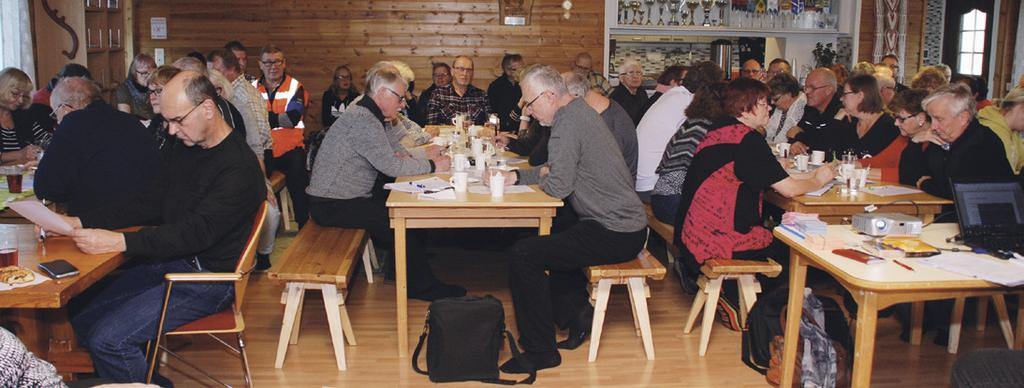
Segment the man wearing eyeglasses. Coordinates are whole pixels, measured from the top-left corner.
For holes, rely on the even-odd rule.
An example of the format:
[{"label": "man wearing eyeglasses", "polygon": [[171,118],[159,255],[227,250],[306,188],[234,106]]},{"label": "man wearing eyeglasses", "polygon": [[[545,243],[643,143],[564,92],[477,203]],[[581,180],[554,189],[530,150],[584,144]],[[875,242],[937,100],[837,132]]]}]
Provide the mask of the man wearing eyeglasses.
[{"label": "man wearing eyeglasses", "polygon": [[259,61],[263,76],[254,85],[266,102],[267,115],[273,143],[267,170],[268,175],[274,171],[280,171],[285,174],[287,187],[295,209],[295,219],[301,229],[308,218],[308,198],[305,191],[309,183],[309,173],[306,167],[306,154],[304,148],[304,118],[309,96],[308,92],[300,82],[286,73],[286,58],[282,50],[272,44],[261,49]]},{"label": "man wearing eyeglasses", "polygon": [[[803,89],[807,102],[800,123],[788,131],[787,137],[795,140],[791,147],[791,154],[809,153],[813,150],[824,150],[829,142],[829,130],[833,127],[837,127],[835,117],[842,107],[837,79],[832,71],[826,68],[817,68],[807,75]],[[832,155],[826,155],[826,159],[830,159]]]},{"label": "man wearing eyeglasses", "polygon": [[620,68],[619,85],[613,89],[609,97],[621,105],[627,111],[635,126],[639,124],[646,111],[649,106],[649,98],[646,91],[642,88],[643,76],[643,70],[640,62],[630,59],[625,61]]},{"label": "man wearing eyeglasses", "polygon": [[433,83],[420,94],[416,108],[419,113],[417,124],[424,127],[427,123],[427,119],[429,114],[429,104],[434,91],[447,86],[451,83],[452,77],[451,67],[447,64],[442,62],[437,62],[432,65],[432,77]]},{"label": "man wearing eyeglasses", "polygon": [[[146,381],[147,364],[144,352],[145,344],[154,339],[161,318],[160,309],[165,292],[164,274],[172,273],[233,272],[252,228],[255,215],[267,194],[257,159],[247,145],[244,136],[226,123],[215,102],[216,90],[208,78],[196,72],[186,71],[175,76],[166,84],[160,100],[161,112],[169,124],[168,132],[182,141],[171,150],[159,174],[134,198],[73,217],[61,216],[74,227],[70,236],[81,251],[90,254],[122,252],[138,264],[115,278],[109,286],[85,304],[84,308],[72,318],[72,326],[81,344],[88,349],[98,376],[122,383]],[[234,286],[230,283],[182,284],[175,285],[164,327],[172,328],[224,310],[234,302]],[[115,232],[111,230],[136,225],[150,225],[134,232]],[[172,386],[166,378],[155,376],[153,382],[163,386]],[[69,114],[66,120],[73,120],[75,114]]]},{"label": "man wearing eyeglasses", "polygon": [[759,61],[755,59],[749,59],[744,62],[740,71],[740,78],[747,78],[754,79],[760,81],[764,81],[764,73],[761,65]]},{"label": "man wearing eyeglasses", "polygon": [[435,90],[428,105],[428,124],[441,125],[451,125],[454,117],[458,115],[466,115],[468,123],[477,124],[482,124],[486,122],[491,111],[489,99],[484,91],[472,85],[474,70],[474,63],[472,59],[466,56],[459,56],[452,62],[452,72],[453,76],[452,83],[445,87],[440,87]]},{"label": "man wearing eyeglasses", "polygon": [[589,82],[591,88],[595,89],[604,96],[608,96],[612,88],[609,82],[601,73],[593,71],[593,61],[591,55],[585,51],[577,54],[572,65],[572,71],[578,74]]},{"label": "man wearing eyeglasses", "polygon": [[50,96],[58,126],[35,175],[34,190],[37,197],[67,204],[69,215],[77,215],[134,197],[159,171],[159,159],[154,139],[135,116],[117,110],[102,100],[98,84],[84,77],[67,77],[58,81]]},{"label": "man wearing eyeglasses", "polygon": [[[393,66],[378,66],[368,72],[366,94],[342,113],[333,127],[346,129],[327,131],[317,155],[308,192],[310,196],[311,215],[316,223],[323,226],[366,229],[375,243],[393,249],[394,239],[385,202],[386,195],[374,195],[374,185],[382,175],[393,177],[410,176],[449,171],[450,159],[435,152],[427,160],[411,156],[399,142],[405,127],[388,125],[398,119],[400,110],[406,105],[404,94],[408,84]],[[440,298],[462,296],[467,292],[464,288],[443,283],[434,277],[428,262],[423,244],[422,231],[410,231],[407,241],[408,263],[408,297],[429,301]]]}]

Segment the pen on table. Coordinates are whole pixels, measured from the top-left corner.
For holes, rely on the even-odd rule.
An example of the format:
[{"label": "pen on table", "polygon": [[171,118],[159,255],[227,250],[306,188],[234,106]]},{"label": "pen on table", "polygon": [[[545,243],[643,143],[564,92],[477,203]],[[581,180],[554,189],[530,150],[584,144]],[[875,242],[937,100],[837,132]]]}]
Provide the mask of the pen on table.
[{"label": "pen on table", "polygon": [[894,259],[893,262],[902,267],[910,271],[915,271],[913,268],[899,261]]}]

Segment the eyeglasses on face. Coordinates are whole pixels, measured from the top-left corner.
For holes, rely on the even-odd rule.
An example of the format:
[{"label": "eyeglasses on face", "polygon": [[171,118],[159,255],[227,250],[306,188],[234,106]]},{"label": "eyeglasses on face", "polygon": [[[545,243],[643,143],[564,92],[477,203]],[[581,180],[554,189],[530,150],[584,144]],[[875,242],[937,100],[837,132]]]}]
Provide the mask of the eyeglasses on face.
[{"label": "eyeglasses on face", "polygon": [[543,91],[545,92],[540,93],[526,104],[522,107],[524,111],[528,109],[542,96],[547,93],[549,92],[547,91]]},{"label": "eyeglasses on face", "polygon": [[284,60],[278,60],[266,61],[260,60],[262,61],[259,61],[263,66],[270,67],[280,66],[284,64]]},{"label": "eyeglasses on face", "polygon": [[760,69],[743,69],[740,71],[744,74],[753,75],[762,73],[762,70]]},{"label": "eyeglasses on face", "polygon": [[590,72],[593,69],[590,67],[585,67],[577,64],[573,64],[574,69],[582,71]]},{"label": "eyeglasses on face", "polygon": [[168,124],[172,124],[176,125],[181,126],[183,125],[183,121],[185,121],[190,114],[194,112],[197,108],[203,104],[207,100],[203,100],[192,108],[185,114],[177,118],[165,118]]},{"label": "eyeglasses on face", "polygon": [[336,76],[335,75],[334,80],[352,80],[352,76],[350,75],[341,75],[340,76]]},{"label": "eyeglasses on face", "polygon": [[450,77],[450,74],[448,73],[435,73],[434,75],[433,73],[433,78],[437,79],[441,78],[445,78]]},{"label": "eyeglasses on face", "polygon": [[11,93],[12,97],[26,99],[30,99],[31,97],[31,93],[26,91],[27,92],[22,92],[18,90],[12,90]]},{"label": "eyeglasses on face", "polygon": [[401,103],[406,103],[407,101],[407,99],[402,95],[389,88],[383,88],[388,91],[395,96],[398,97]]},{"label": "eyeglasses on face", "polygon": [[623,76],[639,77],[643,75],[644,74],[640,71],[631,71],[622,73],[620,74]]},{"label": "eyeglasses on face", "polygon": [[153,96],[159,97],[162,93],[164,88],[162,87],[150,87],[149,94]]},{"label": "eyeglasses on face", "polygon": [[917,115],[915,114],[910,114],[905,116],[897,115],[893,115],[894,119],[896,122],[900,122],[908,120]]},{"label": "eyeglasses on face", "polygon": [[61,109],[65,108],[66,107],[70,108],[70,105],[69,105],[65,103],[59,105],[54,109],[50,112],[49,117],[54,120],[58,119],[57,118],[57,112]]},{"label": "eyeglasses on face", "polygon": [[828,85],[813,86],[813,85],[808,84],[803,87],[803,91],[806,93],[812,93],[820,89],[827,87]]},{"label": "eyeglasses on face", "polygon": [[457,67],[453,67],[453,70],[460,72],[473,72],[474,70],[474,68],[470,67],[461,67],[455,66]]}]

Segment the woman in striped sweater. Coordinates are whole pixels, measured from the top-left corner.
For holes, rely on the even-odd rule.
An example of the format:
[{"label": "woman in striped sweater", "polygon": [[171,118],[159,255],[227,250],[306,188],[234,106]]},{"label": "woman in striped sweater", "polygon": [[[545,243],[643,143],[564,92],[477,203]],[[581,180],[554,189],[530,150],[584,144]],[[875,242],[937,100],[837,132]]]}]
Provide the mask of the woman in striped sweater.
[{"label": "woman in striped sweater", "polygon": [[[53,134],[46,128],[53,127],[46,124],[51,119],[38,109],[30,109],[32,85],[30,78],[22,71],[16,68],[10,67],[0,70],[0,163],[12,162],[25,163],[37,160],[40,152],[48,144]],[[58,110],[66,107],[57,107]]]}]

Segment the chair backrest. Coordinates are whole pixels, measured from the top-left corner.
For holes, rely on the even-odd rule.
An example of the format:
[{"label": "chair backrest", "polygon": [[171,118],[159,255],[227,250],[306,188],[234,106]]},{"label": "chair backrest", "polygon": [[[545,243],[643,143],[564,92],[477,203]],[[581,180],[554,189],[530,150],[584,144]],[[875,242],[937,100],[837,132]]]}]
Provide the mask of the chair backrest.
[{"label": "chair backrest", "polygon": [[239,310],[241,309],[249,277],[254,267],[255,256],[257,247],[263,227],[268,205],[268,201],[263,201],[255,215],[251,231],[247,239],[235,270],[235,273],[242,274],[241,279],[236,282],[235,287],[235,308]]}]

